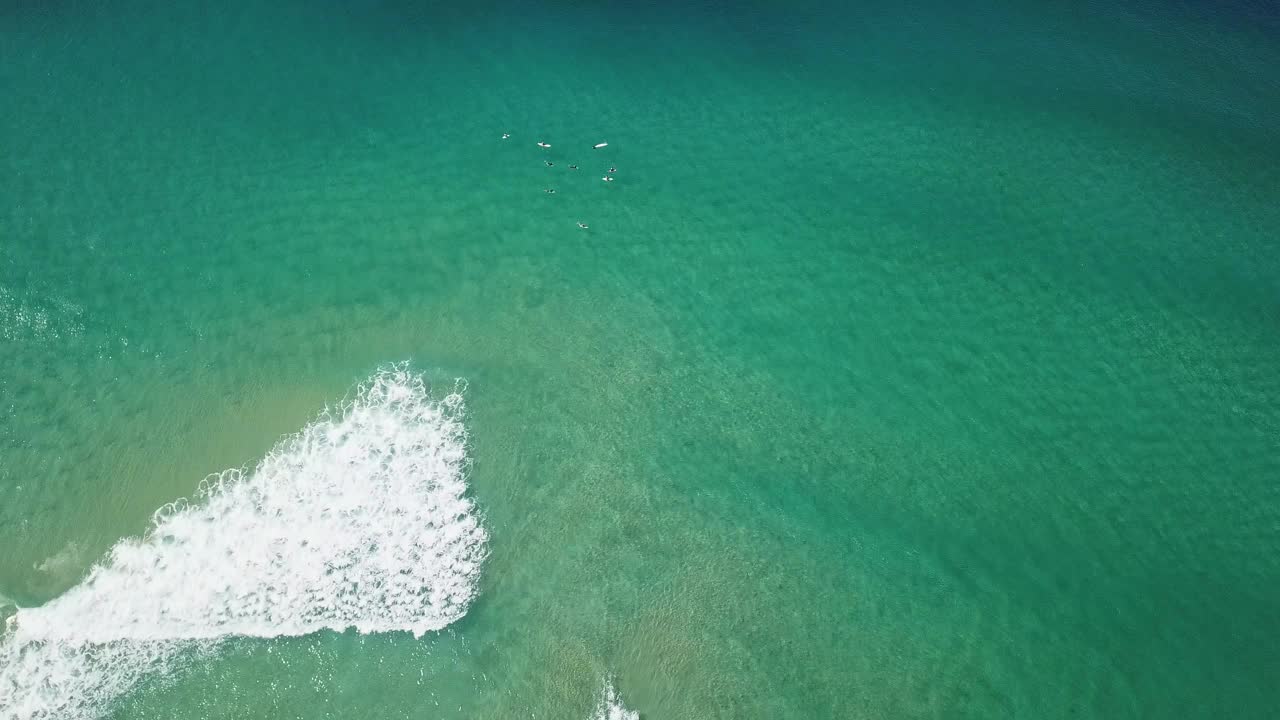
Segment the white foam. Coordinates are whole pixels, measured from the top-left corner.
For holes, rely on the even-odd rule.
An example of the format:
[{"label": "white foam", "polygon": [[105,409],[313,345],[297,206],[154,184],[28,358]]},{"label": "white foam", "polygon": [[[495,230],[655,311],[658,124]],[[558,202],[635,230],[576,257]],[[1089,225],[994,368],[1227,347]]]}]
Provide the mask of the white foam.
[{"label": "white foam", "polygon": [[51,341],[64,337],[80,336],[84,331],[83,319],[84,309],[74,303],[56,296],[41,300],[33,297],[28,293],[20,294],[0,285],[0,339],[25,342]]},{"label": "white foam", "polygon": [[488,537],[464,491],[465,441],[461,395],[457,390],[437,402],[430,399],[423,381],[401,364],[380,372],[358,388],[352,400],[279,443],[251,473],[230,470],[206,480],[197,499],[161,508],[145,538],[121,540],[81,583],[43,607],[19,609],[0,645],[0,718],[94,718],[106,713],[109,703],[150,673],[163,672],[188,650],[206,649],[227,636],[273,637],[352,628],[362,633],[404,631],[418,635],[445,627],[462,616],[474,595]]},{"label": "white foam", "polygon": [[80,544],[74,541],[68,541],[61,550],[41,561],[32,564],[32,568],[40,573],[57,577],[65,576],[75,571],[79,565],[83,550]]},{"label": "white foam", "polygon": [[639,713],[628,709],[624,706],[618,693],[611,679],[606,678],[601,696],[592,715],[592,720],[639,720]]}]

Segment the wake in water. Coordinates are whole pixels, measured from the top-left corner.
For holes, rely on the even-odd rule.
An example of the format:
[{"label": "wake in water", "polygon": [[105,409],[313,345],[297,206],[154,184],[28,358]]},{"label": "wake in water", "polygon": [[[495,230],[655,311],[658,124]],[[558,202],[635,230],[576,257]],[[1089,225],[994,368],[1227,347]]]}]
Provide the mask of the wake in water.
[{"label": "wake in water", "polygon": [[19,609],[0,643],[0,718],[88,720],[106,713],[108,705],[148,675],[168,671],[181,654],[211,649],[226,636],[274,637],[353,628],[362,633],[404,631],[418,635],[443,628],[463,616],[475,593],[487,536],[465,491],[465,432],[459,391],[433,402],[422,380],[399,364],[374,375],[338,410],[327,411],[296,435],[283,440],[248,474],[233,470],[206,479],[196,500],[162,507],[145,538],[121,540],[81,583],[43,607]]}]

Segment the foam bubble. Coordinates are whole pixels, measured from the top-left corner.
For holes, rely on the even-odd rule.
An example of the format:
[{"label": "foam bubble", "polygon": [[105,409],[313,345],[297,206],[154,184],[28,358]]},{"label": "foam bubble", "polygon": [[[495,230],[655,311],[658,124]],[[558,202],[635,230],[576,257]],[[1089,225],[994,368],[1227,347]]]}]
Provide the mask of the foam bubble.
[{"label": "foam bubble", "polygon": [[43,300],[35,299],[29,294],[21,294],[0,285],[0,339],[26,342],[55,340],[65,336],[79,336],[84,331],[83,320],[84,309],[74,303],[56,296]]},{"label": "foam bubble", "polygon": [[70,540],[60,551],[40,561],[33,563],[32,568],[40,573],[57,577],[66,576],[75,571],[79,564],[83,550],[79,543]]},{"label": "foam bubble", "polygon": [[465,491],[465,432],[460,391],[433,402],[422,380],[399,364],[382,371],[359,387],[350,401],[282,441],[249,473],[232,470],[206,479],[196,500],[162,507],[145,537],[120,541],[80,584],[42,607],[19,609],[0,645],[0,718],[95,718],[106,712],[108,704],[149,674],[167,671],[183,653],[208,648],[227,636],[278,637],[352,628],[361,633],[407,631],[417,636],[445,627],[462,616],[475,594],[487,536]]},{"label": "foam bubble", "polygon": [[611,678],[606,678],[601,696],[592,715],[592,720],[639,720],[639,713],[628,709],[624,706]]}]

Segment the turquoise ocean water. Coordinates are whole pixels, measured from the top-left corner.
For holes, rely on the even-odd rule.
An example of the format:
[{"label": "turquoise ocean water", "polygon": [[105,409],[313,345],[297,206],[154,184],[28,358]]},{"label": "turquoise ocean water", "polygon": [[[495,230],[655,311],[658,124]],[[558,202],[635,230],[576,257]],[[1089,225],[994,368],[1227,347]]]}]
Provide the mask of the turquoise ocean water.
[{"label": "turquoise ocean water", "polygon": [[591,718],[637,711],[641,718],[1269,718],[1280,708],[1280,24],[1273,9],[1249,3],[743,3],[728,9],[626,3],[230,2],[11,2],[0,5],[0,597],[0,718]]}]

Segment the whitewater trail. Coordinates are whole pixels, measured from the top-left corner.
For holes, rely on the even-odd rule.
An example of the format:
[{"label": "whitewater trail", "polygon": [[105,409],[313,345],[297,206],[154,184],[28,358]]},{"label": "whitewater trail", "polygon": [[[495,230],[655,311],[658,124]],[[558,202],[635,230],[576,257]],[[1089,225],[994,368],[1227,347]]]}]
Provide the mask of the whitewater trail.
[{"label": "whitewater trail", "polygon": [[639,713],[628,709],[624,706],[611,678],[606,678],[603,690],[590,720],[639,720]]},{"label": "whitewater trail", "polygon": [[119,541],[81,583],[43,606],[17,610],[0,641],[0,720],[89,720],[106,714],[113,703],[149,676],[170,672],[181,658],[212,651],[223,638],[298,636],[320,631],[410,632],[417,636],[443,628],[463,616],[474,597],[488,537],[465,490],[466,434],[460,389],[433,401],[423,381],[402,364],[381,370],[357,388],[352,398],[279,443],[251,472],[233,470],[205,479],[196,498],[162,507],[145,537]]}]

